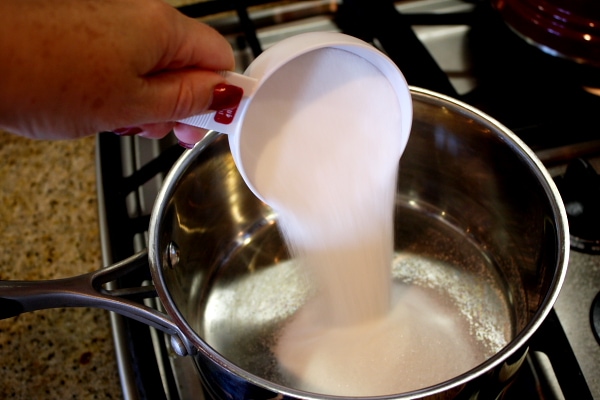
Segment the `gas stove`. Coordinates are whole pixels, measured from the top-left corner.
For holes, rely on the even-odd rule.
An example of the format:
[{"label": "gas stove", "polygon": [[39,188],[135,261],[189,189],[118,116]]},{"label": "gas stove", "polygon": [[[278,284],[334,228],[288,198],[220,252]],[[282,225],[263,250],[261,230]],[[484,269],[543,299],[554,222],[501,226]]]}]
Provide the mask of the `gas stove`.
[{"label": "gas stove", "polygon": [[[600,398],[600,259],[600,179],[595,171],[600,171],[600,132],[596,120],[600,102],[592,87],[600,85],[588,68],[543,53],[510,31],[486,2],[453,0],[404,1],[394,4],[399,13],[382,13],[381,2],[320,0],[297,2],[240,1],[236,2],[214,0],[180,6],[180,11],[214,26],[229,40],[235,50],[238,72],[242,71],[262,51],[283,38],[309,31],[341,31],[370,42],[385,52],[398,64],[410,85],[427,88],[459,99],[484,111],[511,129],[533,149],[555,179],[563,197],[569,215],[573,246],[566,281],[553,311],[529,343],[531,350],[520,377],[503,398],[521,399],[585,399]],[[104,261],[106,265],[125,258],[144,248],[151,209],[165,174],[183,151],[172,137],[157,141],[103,134],[98,135],[97,154],[98,188]],[[169,341],[162,333],[130,319],[112,314],[113,333],[125,399],[208,399],[192,360],[173,355]],[[150,279],[148,273],[112,285],[138,285]],[[147,298],[146,305],[160,309],[159,301]]]}]

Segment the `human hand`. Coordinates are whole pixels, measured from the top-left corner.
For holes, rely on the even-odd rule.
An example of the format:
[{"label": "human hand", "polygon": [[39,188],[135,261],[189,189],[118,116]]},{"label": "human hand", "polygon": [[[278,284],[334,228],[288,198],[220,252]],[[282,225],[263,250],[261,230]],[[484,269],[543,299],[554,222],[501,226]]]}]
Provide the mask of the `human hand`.
[{"label": "human hand", "polygon": [[178,125],[174,121],[205,111],[210,107],[229,108],[238,100],[238,87],[223,84],[224,78],[213,71],[233,69],[234,65],[233,53],[227,41],[210,27],[187,17],[160,0],[110,0],[99,2],[92,0],[2,0],[0,6],[0,127],[28,137],[45,139],[74,138],[93,134],[100,131],[123,131],[149,137],[163,137],[173,128],[182,142],[193,143],[202,136],[203,130]]}]

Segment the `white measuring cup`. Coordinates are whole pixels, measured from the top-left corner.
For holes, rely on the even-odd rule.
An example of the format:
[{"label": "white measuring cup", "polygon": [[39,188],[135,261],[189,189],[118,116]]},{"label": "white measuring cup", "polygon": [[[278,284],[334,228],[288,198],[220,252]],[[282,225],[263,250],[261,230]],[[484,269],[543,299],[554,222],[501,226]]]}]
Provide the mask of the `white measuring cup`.
[{"label": "white measuring cup", "polygon": [[[265,115],[252,115],[255,103],[271,100],[270,93],[266,92],[269,81],[276,73],[292,63],[298,62],[304,55],[316,51],[328,49],[342,50],[356,57],[356,62],[367,62],[376,68],[381,78],[386,80],[397,104],[391,109],[400,114],[401,123],[400,131],[389,132],[395,136],[394,145],[398,147],[398,154],[402,153],[407,143],[412,121],[412,101],[407,83],[398,67],[383,53],[371,45],[361,40],[344,34],[331,32],[312,32],[298,35],[282,40],[265,51],[252,62],[243,75],[231,72],[222,72],[228,83],[241,87],[244,93],[241,101],[237,109],[208,112],[184,119],[178,122],[227,134],[233,158],[240,173],[248,186],[257,197],[268,204],[272,202],[272,196],[265,196],[266,190],[256,178],[256,157],[281,134],[291,116],[266,112],[264,107],[260,108]],[[292,81],[301,79],[308,83],[312,79],[310,73],[287,77]],[[336,56],[326,59],[324,67],[336,69]],[[370,119],[369,110],[365,108],[363,119]],[[329,104],[325,107],[343,107],[343,104]],[[249,119],[262,121],[259,123],[246,124]],[[387,104],[374,104],[373,107],[387,107]],[[385,140],[387,138],[374,136],[373,140]],[[303,83],[295,81],[295,87],[301,87]],[[337,89],[328,88],[324,86],[324,91]],[[309,123],[320,124],[319,120]]]}]

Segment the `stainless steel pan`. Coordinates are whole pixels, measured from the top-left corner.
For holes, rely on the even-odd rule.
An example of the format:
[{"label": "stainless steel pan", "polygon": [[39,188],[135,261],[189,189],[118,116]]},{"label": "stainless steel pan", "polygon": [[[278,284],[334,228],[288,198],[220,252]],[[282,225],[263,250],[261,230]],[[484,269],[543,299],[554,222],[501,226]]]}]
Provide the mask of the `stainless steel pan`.
[{"label": "stainless steel pan", "polygon": [[[544,320],[557,297],[566,272],[568,257],[568,230],[564,208],[552,180],[536,157],[519,139],[491,118],[458,101],[424,90],[413,88],[414,120],[410,140],[401,161],[397,201],[395,241],[399,261],[394,268],[395,279],[439,289],[476,315],[493,316],[479,325],[492,351],[480,365],[445,382],[405,393],[376,397],[381,399],[444,398],[496,398],[508,384],[526,354],[526,342]],[[272,210],[253,196],[236,170],[225,137],[212,132],[192,150],[185,153],[172,168],[156,201],[150,222],[148,250],[100,271],[73,278],[46,282],[0,281],[0,315],[5,318],[23,312],[52,307],[90,306],[107,309],[152,325],[170,334],[177,354],[193,356],[208,392],[216,398],[253,399],[291,398],[306,399],[328,399],[336,397],[302,391],[297,384],[277,374],[269,348],[274,332],[303,304],[310,290],[295,269],[277,229],[277,217]],[[103,285],[132,270],[148,266],[152,274],[153,286],[109,291]],[[137,298],[158,295],[166,314],[139,304]],[[441,284],[425,278],[432,271],[452,271]],[[507,342],[494,349],[494,335],[501,331]]]}]

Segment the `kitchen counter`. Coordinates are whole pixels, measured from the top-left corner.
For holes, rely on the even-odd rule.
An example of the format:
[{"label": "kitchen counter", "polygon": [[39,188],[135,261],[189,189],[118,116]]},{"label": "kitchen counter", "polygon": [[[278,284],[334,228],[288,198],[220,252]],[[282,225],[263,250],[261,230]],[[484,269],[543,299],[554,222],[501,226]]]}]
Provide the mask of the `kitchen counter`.
[{"label": "kitchen counter", "polygon": [[[70,141],[35,141],[0,132],[0,279],[36,280],[68,277],[100,269],[102,264],[97,215],[95,166],[94,159],[95,141],[94,137]],[[122,396],[111,334],[108,312],[96,309],[71,308],[36,311],[0,321],[0,399],[120,399]]]}]

